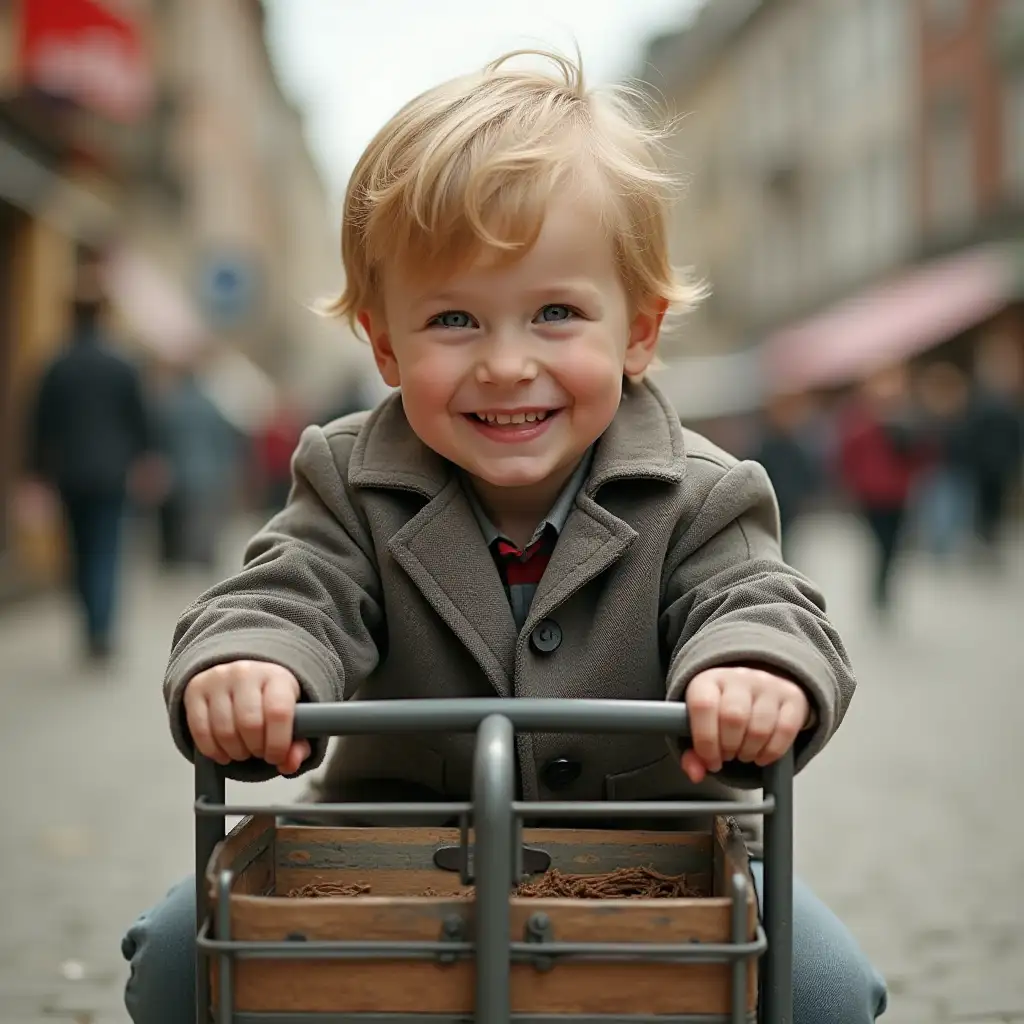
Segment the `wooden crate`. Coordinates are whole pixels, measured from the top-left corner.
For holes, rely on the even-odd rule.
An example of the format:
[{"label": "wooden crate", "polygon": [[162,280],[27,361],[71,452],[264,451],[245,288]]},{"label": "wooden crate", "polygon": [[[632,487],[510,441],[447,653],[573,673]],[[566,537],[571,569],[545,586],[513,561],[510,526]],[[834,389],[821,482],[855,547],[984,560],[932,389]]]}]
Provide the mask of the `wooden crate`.
[{"label": "wooden crate", "polygon": [[[328,828],[275,825],[273,818],[244,819],[216,849],[207,876],[212,899],[216,874],[229,867],[236,877],[230,894],[232,940],[282,940],[299,934],[309,940],[439,940],[445,918],[458,914],[472,939],[474,903],[458,896],[427,897],[414,895],[428,889],[451,894],[461,892],[458,875],[435,868],[432,857],[439,846],[459,844],[458,830],[434,828]],[[698,898],[634,900],[512,899],[512,939],[521,942],[529,915],[542,911],[548,914],[556,941],[730,943],[731,902],[726,881],[737,871],[748,879],[747,941],[755,939],[758,917],[745,847],[733,823],[718,818],[712,833],[526,829],[523,842],[549,852],[553,867],[572,874],[601,873],[625,866],[649,866],[668,875],[686,873],[688,882],[706,895]],[[363,961],[236,959],[234,969],[234,1001],[236,1012],[472,1014],[474,999],[474,965],[470,959],[448,964],[419,960]],[[632,961],[613,963],[561,962],[545,973],[526,962],[511,965],[512,1012],[539,1014],[722,1014],[730,1010],[730,965]],[[310,882],[367,883],[371,894],[354,897],[294,898],[286,894]],[[748,966],[747,1009],[756,1007],[756,958]],[[217,993],[217,957],[211,959],[213,993]]]}]

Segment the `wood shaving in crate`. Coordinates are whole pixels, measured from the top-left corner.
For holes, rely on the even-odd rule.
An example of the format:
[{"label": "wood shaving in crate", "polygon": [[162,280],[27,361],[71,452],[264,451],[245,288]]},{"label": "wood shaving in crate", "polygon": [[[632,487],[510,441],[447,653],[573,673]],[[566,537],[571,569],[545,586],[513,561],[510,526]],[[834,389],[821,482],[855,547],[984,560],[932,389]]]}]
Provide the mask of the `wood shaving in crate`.
[{"label": "wood shaving in crate", "polygon": [[686,884],[686,875],[668,876],[646,867],[624,867],[607,873],[592,875],[565,874],[553,868],[536,881],[521,883],[516,890],[516,896],[530,898],[621,899],[677,899],[701,896],[699,892]]},{"label": "wood shaving in crate", "polygon": [[[646,867],[625,867],[604,874],[590,875],[565,874],[557,869],[551,869],[538,880],[522,883],[514,890],[514,895],[525,898],[622,899],[675,899],[699,897],[702,893],[688,885],[685,875],[668,876]],[[362,883],[347,883],[313,882],[292,890],[287,895],[291,897],[315,898],[320,897],[352,897],[371,894],[372,886]],[[449,892],[441,892],[431,887],[418,894],[425,897],[472,898],[472,889]]]}]

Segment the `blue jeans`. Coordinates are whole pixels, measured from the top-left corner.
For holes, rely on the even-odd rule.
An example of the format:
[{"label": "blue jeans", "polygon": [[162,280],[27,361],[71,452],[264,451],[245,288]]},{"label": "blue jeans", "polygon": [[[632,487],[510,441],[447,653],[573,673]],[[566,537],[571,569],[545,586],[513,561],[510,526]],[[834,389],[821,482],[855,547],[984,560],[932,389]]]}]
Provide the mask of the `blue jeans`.
[{"label": "blue jeans", "polygon": [[119,574],[121,530],[124,508],[124,497],[119,494],[87,494],[65,491],[62,496],[72,546],[75,589],[83,610],[88,638],[92,643],[106,643],[110,638],[115,606],[117,578]]},{"label": "blue jeans", "polygon": [[[798,878],[794,885],[794,1024],[867,1024],[884,1011],[887,998],[885,984],[843,924]],[[194,882],[190,877],[173,888],[163,902],[137,920],[122,941],[122,953],[132,966],[125,996],[126,1005],[134,1024],[194,1024],[194,983],[195,899]],[[750,864],[758,892],[763,882],[763,864],[756,860]]]}]

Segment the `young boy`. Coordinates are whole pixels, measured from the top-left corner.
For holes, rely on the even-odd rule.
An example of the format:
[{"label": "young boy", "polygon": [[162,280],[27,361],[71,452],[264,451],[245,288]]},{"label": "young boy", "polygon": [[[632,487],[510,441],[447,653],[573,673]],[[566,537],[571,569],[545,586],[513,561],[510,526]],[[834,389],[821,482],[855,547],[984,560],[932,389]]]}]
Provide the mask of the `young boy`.
[{"label": "young boy", "polygon": [[[306,430],[293,460],[294,483],[288,504],[251,543],[242,572],[212,589],[186,611],[176,631],[165,687],[174,739],[187,757],[197,748],[226,767],[230,777],[253,780],[316,769],[327,747],[292,738],[295,702],[408,697],[526,696],[686,700],[692,714],[693,748],[681,755],[643,737],[523,736],[516,745],[522,799],[634,799],[730,795],[794,744],[798,770],[820,751],[844,717],[854,686],[846,655],[815,587],[780,561],[775,501],[765,473],[754,463],[738,463],[689,430],[648,381],[665,311],[694,297],[673,275],[667,254],[667,180],[654,163],[656,140],[626,99],[587,92],[576,65],[548,54],[553,71],[513,70],[504,57],[479,73],[435,88],[403,108],[373,140],[352,175],[341,238],[347,287],[332,309],[362,325],[386,383],[401,390],[372,411]],[[471,782],[472,736],[345,739],[313,787],[318,800],[467,798]],[[803,886],[795,889],[795,1019],[802,1024],[871,1021],[884,1008],[885,988],[846,930]],[[123,947],[133,966],[126,1002],[138,1024],[179,1023],[193,1019],[193,891],[186,881],[130,930]]]}]

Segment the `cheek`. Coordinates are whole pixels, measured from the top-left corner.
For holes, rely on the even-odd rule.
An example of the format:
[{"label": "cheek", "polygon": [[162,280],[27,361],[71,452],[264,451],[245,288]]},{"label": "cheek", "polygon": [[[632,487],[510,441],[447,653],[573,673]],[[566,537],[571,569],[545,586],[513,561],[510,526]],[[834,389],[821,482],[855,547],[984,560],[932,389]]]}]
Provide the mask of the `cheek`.
[{"label": "cheek", "polygon": [[578,348],[564,364],[564,372],[560,374],[563,385],[579,406],[593,406],[595,413],[606,406],[617,407],[621,394],[623,370],[622,355],[611,345],[594,346],[589,344]]},{"label": "cheek", "polygon": [[403,401],[409,419],[414,426],[428,421],[439,414],[445,414],[456,392],[460,378],[459,368],[452,354],[441,351],[422,351],[410,357],[399,352],[399,360]]}]

